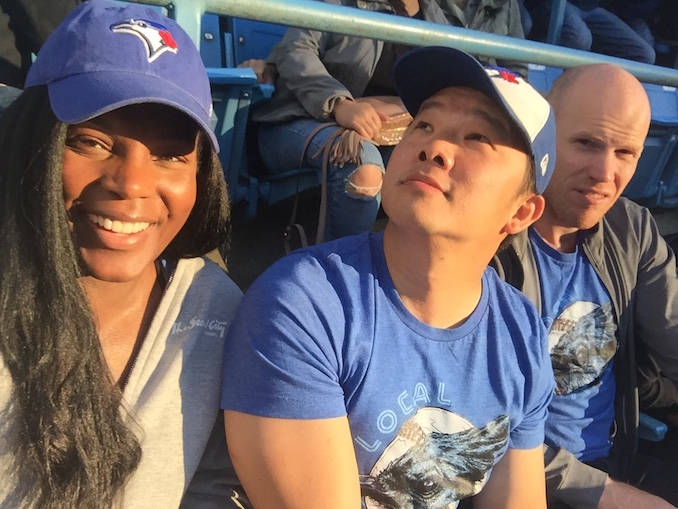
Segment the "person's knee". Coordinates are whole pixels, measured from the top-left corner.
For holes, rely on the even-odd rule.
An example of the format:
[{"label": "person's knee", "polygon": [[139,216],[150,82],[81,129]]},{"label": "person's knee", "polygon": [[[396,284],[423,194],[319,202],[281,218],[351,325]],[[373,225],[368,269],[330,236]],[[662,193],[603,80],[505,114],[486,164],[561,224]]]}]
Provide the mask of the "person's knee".
[{"label": "person's knee", "polygon": [[656,59],[656,53],[654,49],[648,44],[643,41],[641,41],[645,44],[639,45],[637,58],[633,59],[639,62],[650,64],[654,64]]},{"label": "person's knee", "polygon": [[579,10],[569,5],[566,8],[558,44],[563,46],[585,51],[590,51],[593,41],[593,35],[591,30],[582,16]]},{"label": "person's knee", "polygon": [[369,198],[377,196],[381,189],[383,178],[383,169],[375,164],[363,164],[347,177],[345,189],[348,195],[357,198]]},{"label": "person's knee", "polygon": [[593,43],[593,36],[590,30],[583,23],[581,24],[567,26],[563,26],[559,40],[559,45],[584,51],[590,51]]}]

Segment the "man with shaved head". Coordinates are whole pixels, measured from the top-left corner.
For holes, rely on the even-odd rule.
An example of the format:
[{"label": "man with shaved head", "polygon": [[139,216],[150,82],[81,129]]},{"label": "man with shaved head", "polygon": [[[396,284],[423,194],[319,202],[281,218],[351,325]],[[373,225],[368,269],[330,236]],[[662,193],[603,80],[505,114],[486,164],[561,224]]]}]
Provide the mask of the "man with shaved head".
[{"label": "man with shaved head", "polygon": [[555,172],[544,194],[546,202],[544,213],[529,230],[519,234],[508,248],[497,255],[493,263],[502,277],[524,292],[537,307],[549,332],[549,349],[557,385],[546,425],[546,460],[549,507],[627,508],[673,508],[662,499],[610,479],[605,471],[617,479],[630,480],[637,443],[638,390],[635,349],[640,347],[651,354],[666,377],[678,382],[678,284],[675,259],[648,210],[620,196],[635,172],[650,125],[650,103],[640,81],[618,66],[597,64],[567,70],[554,84],[548,98],[555,112],[557,131],[557,155]]}]

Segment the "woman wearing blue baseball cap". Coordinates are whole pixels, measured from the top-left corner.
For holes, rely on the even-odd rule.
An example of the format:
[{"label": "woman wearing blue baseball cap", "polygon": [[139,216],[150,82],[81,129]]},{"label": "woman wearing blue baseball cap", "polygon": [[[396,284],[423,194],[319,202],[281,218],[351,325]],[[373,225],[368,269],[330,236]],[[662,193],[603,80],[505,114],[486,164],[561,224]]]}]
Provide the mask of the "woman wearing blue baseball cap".
[{"label": "woman wearing blue baseball cap", "polygon": [[24,93],[7,109],[0,124],[0,233],[0,454],[0,507],[41,508],[180,507],[247,507],[228,462],[219,403],[223,339],[242,293],[222,270],[203,256],[227,241],[229,205],[215,137],[210,128],[211,98],[209,84],[200,56],[189,37],[176,24],[150,8],[92,0],[75,9],[46,42],[28,76]]}]

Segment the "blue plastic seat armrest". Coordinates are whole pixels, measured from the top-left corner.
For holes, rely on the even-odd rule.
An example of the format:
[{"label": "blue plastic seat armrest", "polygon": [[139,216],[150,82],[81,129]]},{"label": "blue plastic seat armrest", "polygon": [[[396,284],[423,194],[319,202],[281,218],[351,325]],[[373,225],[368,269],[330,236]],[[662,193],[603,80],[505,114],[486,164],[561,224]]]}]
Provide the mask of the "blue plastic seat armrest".
[{"label": "blue plastic seat armrest", "polygon": [[252,69],[248,67],[244,68],[207,68],[207,73],[211,84],[215,85],[256,85],[257,83],[256,75]]},{"label": "blue plastic seat armrest", "polygon": [[275,89],[274,85],[266,84],[260,84],[259,87],[261,95],[261,99],[270,99],[272,96]]},{"label": "blue plastic seat armrest", "polygon": [[646,414],[640,413],[639,418],[639,427],[638,432],[639,438],[655,442],[663,440],[669,427],[664,423]]}]

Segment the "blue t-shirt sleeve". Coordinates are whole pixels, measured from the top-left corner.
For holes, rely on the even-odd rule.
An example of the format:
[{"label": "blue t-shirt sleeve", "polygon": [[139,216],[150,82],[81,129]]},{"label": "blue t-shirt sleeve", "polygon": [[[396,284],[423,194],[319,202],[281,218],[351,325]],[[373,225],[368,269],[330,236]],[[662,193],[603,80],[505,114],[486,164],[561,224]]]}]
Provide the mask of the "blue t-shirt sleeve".
[{"label": "blue t-shirt sleeve", "polygon": [[548,409],[554,390],[554,377],[548,349],[548,341],[547,332],[536,311],[530,303],[526,302],[526,311],[530,314],[531,336],[524,339],[528,342],[527,352],[529,361],[526,365],[524,371],[526,375],[525,386],[524,416],[522,422],[512,430],[510,438],[510,447],[518,449],[530,449],[543,445],[545,434],[545,424],[548,414]]},{"label": "blue t-shirt sleeve", "polygon": [[285,257],[258,278],[245,295],[228,335],[224,354],[221,408],[267,417],[310,419],[336,417],[346,415],[343,391],[340,384],[341,362],[341,344],[344,328],[344,312],[338,297],[318,259],[302,253]]}]

